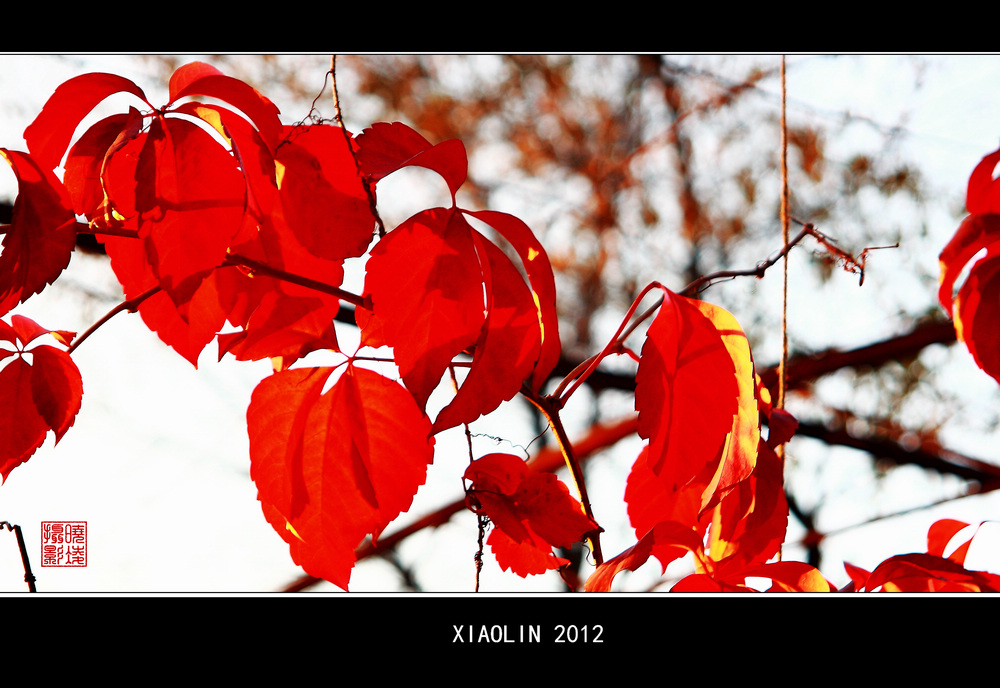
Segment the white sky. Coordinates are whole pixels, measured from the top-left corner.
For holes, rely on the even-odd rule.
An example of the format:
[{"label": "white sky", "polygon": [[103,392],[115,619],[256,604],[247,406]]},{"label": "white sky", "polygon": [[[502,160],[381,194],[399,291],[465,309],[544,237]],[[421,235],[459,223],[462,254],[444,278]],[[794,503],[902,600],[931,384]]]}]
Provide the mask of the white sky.
[{"label": "white sky", "polygon": [[[215,363],[209,346],[197,371],[146,330],[137,315],[119,315],[73,354],[84,380],[84,404],[74,426],[56,448],[50,438],[31,460],[14,471],[0,490],[0,519],[22,525],[40,592],[265,592],[278,590],[299,576],[285,545],[263,519],[249,475],[245,413],[255,383],[269,372],[269,364]],[[961,197],[974,163],[1000,143],[1000,56],[934,58],[917,92],[905,61],[896,55],[832,61],[796,56],[788,61],[810,60],[809,69],[790,69],[789,106],[834,114],[846,110],[892,125],[908,110],[908,149],[937,187]],[[155,103],[163,91],[126,56],[75,56],[0,55],[0,147],[25,150],[21,134],[57,85],[72,75],[89,71],[112,71],[135,79]],[[50,328],[82,331],[114,304],[115,286],[99,262],[78,255],[58,284],[16,310]],[[846,582],[837,556],[869,568],[892,554],[923,550],[927,524],[939,517],[1000,521],[1000,498],[982,497],[870,527],[877,550],[839,549],[834,537],[823,570],[837,584]],[[474,519],[466,513],[436,531],[415,537],[401,548],[402,557],[419,560],[428,590],[471,592],[476,535]],[[87,568],[42,568],[38,551],[40,521],[85,520],[89,524]],[[459,496],[464,437],[439,438],[439,447],[455,441],[457,462],[451,464],[442,450],[411,514],[420,515]],[[501,572],[488,560],[480,587],[489,591],[558,591],[558,581],[549,576],[525,580]],[[26,590],[14,535],[0,530],[0,592]],[[354,570],[352,591],[387,591],[396,577],[382,562],[363,563]],[[629,442],[596,478],[611,492],[617,490],[638,445]],[[604,547],[606,555],[628,546],[627,533],[608,532]],[[83,284],[111,299],[84,303],[74,289]],[[965,362],[964,371],[987,395],[991,382]],[[964,449],[986,460],[997,456],[991,445],[983,444]],[[0,195],[12,195],[13,176],[0,170]],[[956,227],[943,223],[930,229],[944,243]],[[305,115],[279,105],[290,122]],[[516,444],[530,443],[530,433],[509,438]],[[906,491],[905,473],[898,484]]]}]

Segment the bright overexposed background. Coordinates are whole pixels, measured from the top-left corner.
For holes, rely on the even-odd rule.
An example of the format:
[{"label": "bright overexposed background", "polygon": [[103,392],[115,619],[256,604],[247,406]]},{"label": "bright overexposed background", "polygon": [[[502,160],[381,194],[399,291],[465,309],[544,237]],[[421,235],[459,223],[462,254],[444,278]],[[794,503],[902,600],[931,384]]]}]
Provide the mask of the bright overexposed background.
[{"label": "bright overexposed background", "polygon": [[[289,559],[287,547],[264,520],[250,479],[245,413],[254,385],[271,371],[268,363],[216,362],[210,345],[195,369],[144,327],[137,314],[116,316],[73,354],[84,380],[84,404],[74,426],[56,447],[51,439],[0,487],[0,519],[22,526],[40,592],[266,592],[280,590],[303,573]],[[902,126],[905,152],[920,163],[938,197],[939,211],[931,214],[928,245],[938,247],[919,258],[933,267],[940,249],[957,227],[948,211],[963,200],[968,175],[980,158],[1000,144],[1000,56],[933,56],[917,79],[899,72],[911,68],[901,56],[858,56],[836,60],[811,60],[809,56],[791,56],[788,89],[789,111],[833,121],[846,111],[882,126]],[[154,104],[165,101],[165,85],[156,81],[149,63],[130,55],[27,55],[0,55],[0,147],[25,150],[22,133],[57,86],[73,75],[106,70],[135,80]],[[1000,520],[1000,495],[968,498],[866,526],[867,538],[828,539],[827,561],[847,560],[867,568],[896,553],[924,550],[927,526],[936,519]],[[16,310],[51,329],[83,331],[122,298],[105,260],[77,253],[60,281]],[[465,512],[436,530],[414,536],[400,547],[399,556],[420,569],[425,590],[468,593],[474,584],[475,517]],[[464,436],[452,431],[439,437],[435,465],[405,521],[461,497],[461,465],[467,460]],[[40,522],[71,520],[88,523],[88,565],[84,568],[40,567]],[[592,493],[612,495],[606,506],[595,496],[598,512],[621,518],[620,492],[639,443],[628,440],[595,472]],[[997,413],[995,384],[958,348],[939,354],[941,366],[953,371],[955,385]],[[878,309],[863,305],[878,296],[861,290],[850,304],[852,332],[839,319],[836,342],[848,347],[893,334],[883,330]],[[480,585],[486,591],[556,591],[561,583],[555,575],[524,579],[500,571],[489,558]],[[359,564],[352,579],[352,591],[394,591],[401,586],[394,568],[375,559]],[[22,567],[13,534],[0,530],[0,591],[25,591]],[[490,428],[508,427],[506,451],[520,452],[534,439],[523,408],[515,403],[504,409]],[[955,434],[945,437],[947,446],[985,460],[997,460],[996,436]],[[824,314],[812,312],[808,295],[792,291],[789,318],[815,318],[816,345],[830,339]],[[896,478],[901,510],[922,505],[902,470]],[[285,102],[269,93],[289,124],[307,115],[308,103]],[[630,545],[627,529],[608,530],[604,553],[613,554]],[[880,267],[906,275],[908,254],[879,254]],[[12,172],[0,168],[0,197],[12,199],[17,192]],[[1000,560],[984,551],[968,565],[1000,571]],[[762,298],[772,298],[781,280],[776,272],[761,283]],[[823,570],[836,584],[846,583],[844,572],[827,563]],[[319,55],[315,61],[317,91],[329,60]],[[864,459],[845,450],[844,472]],[[584,430],[585,420],[568,418],[571,434]],[[860,516],[844,513],[844,527]],[[777,93],[776,79],[761,84]],[[323,584],[314,590],[331,592],[337,589]],[[349,93],[340,93],[349,110]]]}]

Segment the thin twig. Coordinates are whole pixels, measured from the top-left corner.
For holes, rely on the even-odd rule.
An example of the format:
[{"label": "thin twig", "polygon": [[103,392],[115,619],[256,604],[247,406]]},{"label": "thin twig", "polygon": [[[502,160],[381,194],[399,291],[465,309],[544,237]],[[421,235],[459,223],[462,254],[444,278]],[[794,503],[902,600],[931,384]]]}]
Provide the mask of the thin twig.
[{"label": "thin twig", "polygon": [[335,118],[343,133],[350,153],[354,161],[357,172],[369,201],[370,210],[375,220],[377,233],[380,238],[385,236],[386,230],[378,212],[376,198],[368,178],[361,171],[360,164],[356,155],[350,134],[344,125],[337,86],[336,73],[336,55],[332,55],[329,73],[332,78],[332,95],[335,112]]},{"label": "thin twig", "polygon": [[91,335],[113,317],[119,313],[126,311],[134,313],[143,302],[160,291],[161,287],[157,285],[131,299],[126,300],[117,305],[91,326],[81,335],[75,339],[67,349],[67,353],[72,353]]},{"label": "thin twig", "polygon": [[[789,242],[789,199],[787,153],[788,146],[786,112],[786,80],[785,55],[781,59],[781,68],[780,72],[781,88],[781,174],[782,182],[781,205],[782,240],[783,246],[787,246]],[[785,386],[785,372],[788,356],[787,313],[788,278],[788,260],[786,251],[783,262],[782,312],[781,319],[781,336],[782,342],[781,357],[779,365],[778,393],[775,407],[781,410],[784,406]],[[783,446],[778,449],[779,456],[783,455]]]}]

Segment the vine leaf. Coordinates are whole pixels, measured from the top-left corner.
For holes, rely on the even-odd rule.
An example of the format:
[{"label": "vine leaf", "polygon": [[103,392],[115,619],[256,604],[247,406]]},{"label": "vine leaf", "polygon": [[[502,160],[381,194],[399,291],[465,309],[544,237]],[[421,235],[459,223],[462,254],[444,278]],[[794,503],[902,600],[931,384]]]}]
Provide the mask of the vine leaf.
[{"label": "vine leaf", "polygon": [[[696,480],[700,486],[699,511],[709,505],[718,489],[727,489],[752,468],[752,456],[743,458],[743,464],[736,468],[727,461],[735,422],[752,425],[759,420],[741,418],[741,399],[749,389],[750,400],[742,399],[745,407],[752,403],[752,380],[737,379],[737,371],[743,376],[752,375],[752,364],[748,359],[739,361],[739,369],[713,318],[722,318],[722,309],[702,309],[696,302],[668,291],[658,313],[647,331],[636,375],[635,407],[638,413],[638,434],[649,441],[644,457],[649,469],[670,492],[677,493]],[[731,328],[734,322],[729,315],[722,327]],[[735,439],[738,448],[744,448],[741,436]],[[722,474],[727,471],[733,474],[725,481]]]},{"label": "vine leaf", "polygon": [[417,132],[403,123],[391,123],[379,122],[365,129],[356,138],[359,147],[358,160],[363,174],[374,184],[390,174],[408,166],[418,166],[437,172],[446,182],[454,199],[460,186],[465,182],[468,169],[467,154],[463,143],[455,138],[433,145]]},{"label": "vine leaf", "polygon": [[216,68],[204,62],[192,62],[179,67],[172,75],[168,84],[170,105],[183,98],[194,96],[206,96],[219,99],[232,105],[244,113],[254,123],[262,138],[273,152],[279,142],[282,130],[279,118],[279,110],[271,101],[245,82],[226,75]]},{"label": "vine leaf", "polygon": [[106,98],[118,93],[132,94],[152,109],[141,88],[129,79],[117,75],[104,73],[88,73],[70,79],[59,86],[45,104],[41,112],[25,130],[24,137],[29,151],[45,169],[54,170],[60,163],[78,126],[89,113]]},{"label": "vine leaf", "polygon": [[[13,357],[0,372],[0,482],[4,481],[13,469],[28,460],[41,445],[51,429],[57,444],[73,424],[81,405],[83,392],[81,375],[69,354],[50,345],[38,344],[29,349],[25,348],[43,335],[50,334],[62,344],[68,345],[74,336],[71,332],[47,330],[23,315],[11,315],[11,324],[0,320],[0,342],[6,342],[14,346],[15,350],[0,348],[0,360]],[[24,356],[31,356],[31,364]]]},{"label": "vine leaf", "polygon": [[412,392],[419,407],[423,409],[453,358],[476,343],[486,319],[482,272],[472,235],[460,213],[448,209],[434,208],[417,214],[394,229],[372,249],[365,277],[365,294],[371,297],[374,314],[379,318],[385,343],[392,347],[405,386]]},{"label": "vine leaf", "polygon": [[75,217],[69,197],[64,187],[51,171],[44,170],[30,154],[0,148],[0,155],[11,165],[18,183],[18,195],[15,200],[11,224],[3,239],[3,250],[0,254],[0,316],[5,315],[15,306],[42,290],[56,279],[68,265],[75,246],[76,236]]},{"label": "vine leaf", "polygon": [[553,546],[567,548],[586,539],[588,534],[600,530],[599,526],[583,513],[581,505],[569,492],[568,488],[552,473],[533,472],[522,459],[511,454],[493,453],[472,461],[463,478],[472,483],[467,492],[467,502],[472,510],[487,515],[494,526],[487,541],[503,570],[510,570],[523,578],[567,565],[569,560],[556,556],[552,550]]},{"label": "vine leaf", "polygon": [[[966,217],[939,256],[940,270],[939,303],[953,319],[958,339],[964,343],[978,366],[1000,383],[1000,352],[994,344],[1000,336],[1000,185],[993,177],[993,171],[1000,157],[999,150],[984,157],[971,174],[967,192],[966,205],[970,215]],[[969,273],[955,293],[955,285],[967,267]]]},{"label": "vine leaf", "polygon": [[291,368],[266,377],[255,390],[246,416],[250,440],[251,472],[266,519],[290,546],[291,557],[310,574],[327,580],[347,591],[356,548],[367,534],[375,539],[392,520],[408,509],[433,457],[433,438],[429,438],[430,422],[400,385],[374,372],[350,364],[327,392],[323,391],[334,368]]}]

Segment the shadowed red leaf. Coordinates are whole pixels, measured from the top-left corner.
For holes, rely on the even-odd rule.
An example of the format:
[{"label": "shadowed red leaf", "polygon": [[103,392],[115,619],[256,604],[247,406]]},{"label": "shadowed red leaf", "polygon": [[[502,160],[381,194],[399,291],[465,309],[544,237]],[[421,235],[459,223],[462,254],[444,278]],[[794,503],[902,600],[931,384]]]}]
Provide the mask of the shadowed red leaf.
[{"label": "shadowed red leaf", "polygon": [[0,155],[11,165],[18,182],[18,194],[15,200],[11,224],[3,238],[3,249],[0,255],[0,315],[4,315],[12,308],[43,289],[54,281],[68,265],[76,240],[75,218],[68,195],[61,183],[51,172],[43,170],[29,154],[0,148]]},{"label": "shadowed red leaf", "polygon": [[[69,354],[49,345],[41,344],[28,349],[24,348],[43,334],[52,334],[59,341],[65,343],[72,339],[73,333],[48,330],[22,315],[12,315],[10,325],[0,321],[0,339],[14,345],[16,352],[0,348],[0,360],[14,356],[0,371],[0,478],[4,481],[13,469],[27,460],[42,444],[49,430],[53,431],[57,443],[73,423],[81,405],[83,389],[80,373]],[[30,356],[30,363],[24,358]]]},{"label": "shadowed red leaf", "polygon": [[472,482],[466,496],[472,510],[488,515],[494,527],[487,541],[503,570],[510,570],[523,577],[558,568],[568,562],[552,553],[552,547],[569,547],[585,539],[588,534],[600,528],[583,513],[580,503],[570,495],[567,487],[553,473],[535,473],[520,457],[495,452],[473,461],[465,472],[464,479]]},{"label": "shadowed red leaf", "polygon": [[372,299],[374,313],[381,323],[385,343],[392,347],[403,380],[422,410],[454,357],[476,343],[486,318],[483,279],[478,256],[468,224],[458,211],[436,208],[415,215],[392,231],[373,248],[367,265],[365,291]]},{"label": "shadowed red leaf", "polygon": [[461,141],[452,139],[433,145],[417,132],[401,122],[387,123],[381,122],[363,130],[356,138],[359,148],[358,157],[362,172],[374,183],[405,166],[420,166],[436,172],[444,178],[454,199],[458,189],[466,181],[468,164],[466,150]]}]

